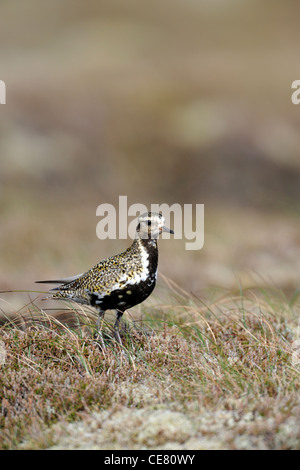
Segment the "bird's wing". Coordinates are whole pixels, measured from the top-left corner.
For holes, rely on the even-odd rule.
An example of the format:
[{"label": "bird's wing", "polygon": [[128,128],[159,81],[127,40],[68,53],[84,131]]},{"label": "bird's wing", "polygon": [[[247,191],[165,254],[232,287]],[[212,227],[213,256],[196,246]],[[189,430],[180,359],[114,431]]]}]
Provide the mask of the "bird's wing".
[{"label": "bird's wing", "polygon": [[66,284],[76,280],[81,277],[84,273],[82,273],[80,274],[66,278],[59,279],[55,280],[48,280],[34,281],[37,283],[41,283],[58,284]]}]

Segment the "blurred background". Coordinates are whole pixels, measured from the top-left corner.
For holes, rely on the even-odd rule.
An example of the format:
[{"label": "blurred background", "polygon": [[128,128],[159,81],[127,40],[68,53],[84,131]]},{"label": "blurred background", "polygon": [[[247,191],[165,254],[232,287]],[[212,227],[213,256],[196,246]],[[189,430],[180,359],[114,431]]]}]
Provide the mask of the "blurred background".
[{"label": "blurred background", "polygon": [[47,3],[36,0],[10,0],[0,4],[0,79],[5,81],[7,89],[6,105],[0,105],[0,289],[36,289],[35,280],[70,275],[85,271],[101,259],[125,249],[130,240],[99,240],[96,235],[96,207],[106,202],[118,206],[119,195],[127,195],[129,203],[205,204],[205,240],[203,250],[185,251],[185,240],[160,240],[160,272],[187,290],[200,294],[211,285],[227,289],[237,289],[240,283],[245,287],[267,282],[289,292],[298,288],[300,276],[300,106],[291,104],[292,82],[300,77],[299,50],[299,1],[263,0],[172,0],[144,2],[137,0],[116,1],[112,0],[53,0]]}]

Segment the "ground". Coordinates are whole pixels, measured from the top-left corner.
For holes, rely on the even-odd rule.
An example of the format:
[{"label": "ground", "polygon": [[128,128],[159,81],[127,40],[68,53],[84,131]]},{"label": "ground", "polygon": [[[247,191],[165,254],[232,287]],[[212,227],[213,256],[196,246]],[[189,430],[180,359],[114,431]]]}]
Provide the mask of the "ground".
[{"label": "ground", "polygon": [[118,345],[110,335],[110,318],[106,326],[107,348],[104,352],[93,338],[93,316],[68,311],[55,318],[38,310],[37,303],[31,304],[30,316],[23,311],[21,320],[1,326],[2,359],[1,392],[1,439],[3,448],[32,449],[209,449],[300,449],[299,357],[297,346],[299,331],[294,298],[275,297],[274,293],[250,291],[233,296],[228,294],[207,303],[180,293],[170,306],[155,306],[143,312],[143,320],[131,318],[122,332],[123,346]]}]

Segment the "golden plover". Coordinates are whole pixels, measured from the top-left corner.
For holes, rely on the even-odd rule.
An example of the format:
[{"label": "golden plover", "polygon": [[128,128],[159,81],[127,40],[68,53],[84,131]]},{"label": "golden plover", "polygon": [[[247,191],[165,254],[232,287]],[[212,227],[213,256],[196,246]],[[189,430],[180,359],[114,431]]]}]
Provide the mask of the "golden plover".
[{"label": "golden plover", "polygon": [[104,345],[101,331],[103,318],[106,310],[116,310],[116,319],[114,328],[116,340],[121,344],[121,340],[119,332],[119,324],[124,311],[144,301],[152,292],[155,286],[157,277],[158,257],[157,238],[163,231],[175,233],[164,225],[164,218],[161,213],[149,212],[139,216],[135,239],[130,247],[121,253],[101,261],[87,272],[69,278],[54,280],[36,281],[40,283],[53,283],[61,285],[50,290],[56,292],[46,298],[71,300],[95,307],[100,315],[97,323],[100,342]]}]

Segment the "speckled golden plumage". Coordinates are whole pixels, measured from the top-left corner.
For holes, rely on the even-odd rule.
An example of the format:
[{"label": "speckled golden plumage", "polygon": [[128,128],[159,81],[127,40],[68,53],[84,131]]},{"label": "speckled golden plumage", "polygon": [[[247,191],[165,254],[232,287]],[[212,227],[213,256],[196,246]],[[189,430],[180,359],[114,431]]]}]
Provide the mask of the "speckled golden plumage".
[{"label": "speckled golden plumage", "polygon": [[[115,326],[116,339],[121,342],[119,334],[119,321],[125,310],[144,301],[154,289],[156,282],[158,258],[157,239],[162,231],[174,232],[164,226],[164,219],[161,214],[153,213],[145,213],[138,218],[136,237],[131,246],[121,253],[101,261],[90,270],[71,278],[49,281],[37,281],[40,282],[61,284],[50,291],[54,293],[46,298],[71,300],[96,307],[102,320],[106,310],[114,309],[118,312]],[[103,344],[101,332],[100,337]]]}]

